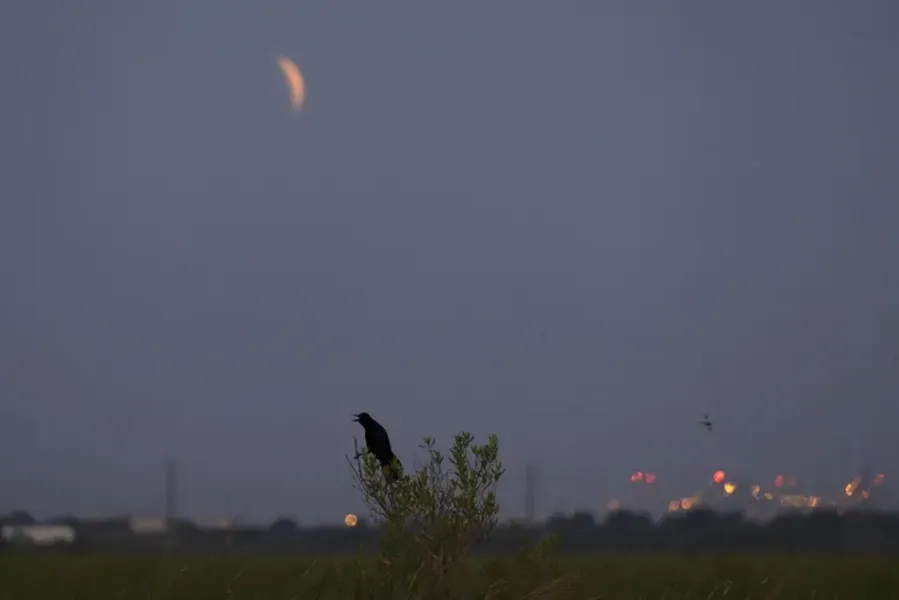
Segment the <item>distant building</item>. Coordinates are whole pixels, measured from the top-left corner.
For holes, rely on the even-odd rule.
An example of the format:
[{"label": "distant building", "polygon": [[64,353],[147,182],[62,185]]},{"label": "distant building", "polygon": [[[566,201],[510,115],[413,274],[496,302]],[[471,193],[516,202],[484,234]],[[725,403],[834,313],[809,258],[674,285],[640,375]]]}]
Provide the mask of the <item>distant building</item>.
[{"label": "distant building", "polygon": [[4,541],[10,544],[38,545],[71,544],[75,539],[75,529],[68,525],[39,525],[7,525],[2,527],[2,537]]},{"label": "distant building", "polygon": [[169,528],[169,521],[166,517],[152,516],[136,516],[129,519],[129,529],[136,534],[157,534],[166,533]]},{"label": "distant building", "polygon": [[209,531],[224,531],[233,530],[235,527],[234,521],[230,518],[220,518],[204,519],[197,522],[196,524],[199,529]]}]

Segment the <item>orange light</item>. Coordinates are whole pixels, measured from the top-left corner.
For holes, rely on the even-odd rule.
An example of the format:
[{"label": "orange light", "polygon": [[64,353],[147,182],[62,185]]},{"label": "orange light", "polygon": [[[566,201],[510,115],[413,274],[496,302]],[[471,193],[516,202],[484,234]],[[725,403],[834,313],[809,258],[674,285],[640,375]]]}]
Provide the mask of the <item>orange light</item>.
[{"label": "orange light", "polygon": [[850,482],[845,486],[844,491],[846,496],[852,496],[857,489],[861,481],[860,477],[856,477]]},{"label": "orange light", "polygon": [[635,483],[640,482],[644,480],[644,475],[642,472],[638,471],[632,474],[630,478],[631,482]]},{"label": "orange light", "polygon": [[775,477],[774,482],[774,486],[777,488],[781,488],[784,484],[784,476],[779,474]]},{"label": "orange light", "polygon": [[729,496],[733,494],[737,488],[736,484],[729,482],[725,482],[723,486],[724,492],[725,494]]},{"label": "orange light", "polygon": [[719,484],[721,484],[724,480],[726,475],[724,471],[722,470],[716,470],[713,475],[713,479],[714,483]]},{"label": "orange light", "polygon": [[354,527],[358,524],[358,519],[356,515],[350,513],[345,516],[344,522],[347,527]]},{"label": "orange light", "polygon": [[668,507],[668,511],[671,512],[675,512],[681,509],[681,501],[679,500],[673,500],[669,502]]},{"label": "orange light", "polygon": [[645,481],[647,484],[651,484],[655,482],[656,480],[656,475],[652,473],[646,473],[645,476]]},{"label": "orange light", "polygon": [[820,499],[814,496],[792,495],[784,495],[779,499],[782,506],[794,508],[814,508],[818,506]]}]

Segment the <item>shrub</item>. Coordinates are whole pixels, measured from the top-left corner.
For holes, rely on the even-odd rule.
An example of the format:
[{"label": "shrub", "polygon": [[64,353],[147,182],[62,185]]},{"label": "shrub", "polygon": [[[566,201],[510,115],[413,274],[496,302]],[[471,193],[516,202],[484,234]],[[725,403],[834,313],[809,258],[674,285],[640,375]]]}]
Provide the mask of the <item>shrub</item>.
[{"label": "shrub", "polygon": [[[373,572],[359,567],[357,589],[364,590],[373,598],[435,598],[498,597],[506,579],[493,581],[488,589],[476,589],[475,581],[484,586],[484,577],[476,576],[475,571],[483,573],[485,566],[471,560],[473,550],[481,543],[487,540],[497,523],[498,507],[495,490],[504,472],[499,456],[498,438],[492,434],[485,445],[476,445],[470,432],[457,434],[447,457],[438,450],[432,438],[425,438],[422,447],[428,458],[424,465],[392,482],[385,479],[382,467],[370,452],[357,450],[355,463],[351,462],[356,488],[360,491],[373,519],[381,528],[382,534],[379,559]],[[522,565],[533,566],[534,557],[543,557],[542,551],[528,553]]]}]

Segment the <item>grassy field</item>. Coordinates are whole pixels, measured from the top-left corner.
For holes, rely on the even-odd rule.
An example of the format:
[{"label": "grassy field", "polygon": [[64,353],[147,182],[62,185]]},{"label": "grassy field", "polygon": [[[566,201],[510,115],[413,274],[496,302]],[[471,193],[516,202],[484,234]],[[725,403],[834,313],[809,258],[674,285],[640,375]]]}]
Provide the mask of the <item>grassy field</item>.
[{"label": "grassy field", "polygon": [[[530,594],[515,585],[524,575],[511,559],[485,565],[478,587],[482,591],[494,586],[489,594],[480,591],[479,597],[505,598],[642,599],[764,599],[839,598],[848,600],[877,599],[899,600],[899,559],[886,557],[699,557],[659,556],[651,557],[563,557],[558,567],[563,577],[552,588]],[[305,600],[373,597],[358,592],[363,574],[371,566],[349,559],[317,557],[106,557],[28,556],[0,555],[0,598],[12,600],[52,600],[73,599],[96,600],[226,599]]]}]

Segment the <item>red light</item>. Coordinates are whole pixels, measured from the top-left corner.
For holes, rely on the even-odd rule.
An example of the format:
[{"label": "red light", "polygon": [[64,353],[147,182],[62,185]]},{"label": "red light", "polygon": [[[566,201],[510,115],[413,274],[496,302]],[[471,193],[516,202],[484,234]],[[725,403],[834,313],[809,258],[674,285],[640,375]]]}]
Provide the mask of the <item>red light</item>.
[{"label": "red light", "polygon": [[639,482],[644,480],[644,475],[642,472],[638,471],[636,472],[635,472],[631,475],[630,480],[635,483]]},{"label": "red light", "polygon": [[774,485],[777,489],[778,488],[782,487],[784,484],[784,479],[783,475],[777,475],[774,481]]},{"label": "red light", "polygon": [[713,475],[713,479],[714,483],[719,484],[721,484],[724,480],[726,475],[724,471],[722,470],[716,470]]},{"label": "red light", "polygon": [[652,473],[646,473],[645,476],[645,481],[647,484],[651,484],[655,482],[656,480],[656,475]]}]

